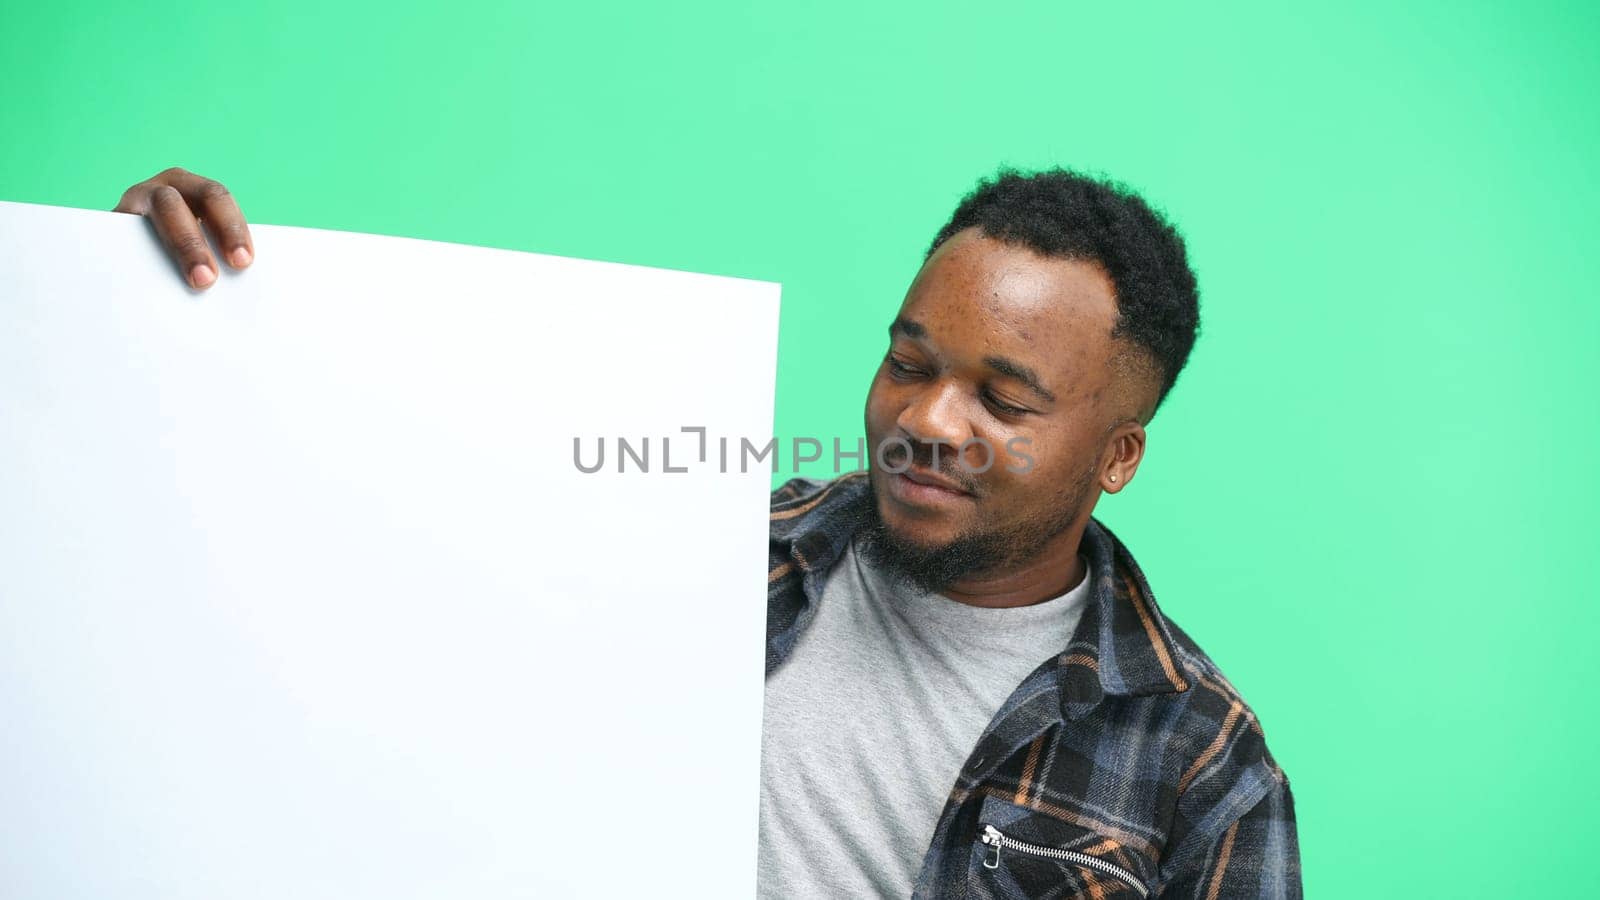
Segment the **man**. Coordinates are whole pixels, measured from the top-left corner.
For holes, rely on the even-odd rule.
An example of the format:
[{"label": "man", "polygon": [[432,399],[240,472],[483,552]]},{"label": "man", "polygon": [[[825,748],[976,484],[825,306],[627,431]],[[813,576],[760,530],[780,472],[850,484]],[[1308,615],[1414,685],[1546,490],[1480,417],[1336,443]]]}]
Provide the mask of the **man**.
[{"label": "man", "polygon": [[[1180,235],[1133,192],[1056,169],[1030,175],[1005,171],[968,195],[936,237],[889,330],[890,345],[867,396],[868,469],[823,482],[796,478],[772,494],[759,866],[761,895],[769,898],[1299,897],[1301,886],[1292,794],[1253,713],[1209,658],[1158,609],[1148,582],[1126,547],[1091,514],[1101,494],[1124,490],[1143,459],[1147,427],[1187,360],[1199,325],[1195,282]],[[150,216],[192,287],[206,288],[219,272],[195,218],[208,222],[230,266],[249,265],[254,255],[245,221],[223,186],[180,169],[131,187],[117,209]]]}]

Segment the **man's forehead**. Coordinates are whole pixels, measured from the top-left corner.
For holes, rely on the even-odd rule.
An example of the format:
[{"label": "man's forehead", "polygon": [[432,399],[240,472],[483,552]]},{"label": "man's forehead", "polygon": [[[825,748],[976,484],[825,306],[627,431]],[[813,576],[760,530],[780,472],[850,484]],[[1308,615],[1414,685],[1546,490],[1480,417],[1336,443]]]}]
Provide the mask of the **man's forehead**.
[{"label": "man's forehead", "polygon": [[964,231],[942,246],[919,272],[899,313],[901,319],[923,326],[932,341],[959,345],[947,349],[990,350],[1001,346],[1015,353],[1026,352],[1042,361],[1044,356],[1065,362],[1064,354],[1083,364],[1108,359],[1117,310],[1111,281],[1094,262],[1044,257],[1024,247],[1016,246]]}]

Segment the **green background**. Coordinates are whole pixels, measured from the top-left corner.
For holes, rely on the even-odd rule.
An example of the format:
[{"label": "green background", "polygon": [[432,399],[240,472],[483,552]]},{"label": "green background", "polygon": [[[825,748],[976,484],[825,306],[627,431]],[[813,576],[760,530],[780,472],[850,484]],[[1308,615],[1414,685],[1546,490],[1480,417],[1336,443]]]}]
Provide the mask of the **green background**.
[{"label": "green background", "polygon": [[1307,890],[1317,897],[1573,897],[1600,889],[1587,845],[1596,801],[1594,526],[1583,516],[1595,500],[1596,238],[1600,14],[1589,4],[1321,4],[1318,9],[1166,3],[1118,13],[1101,4],[535,4],[462,0],[425,12],[394,4],[2,3],[0,10],[0,198],[109,210],[128,185],[173,164],[224,180],[253,221],[402,235],[759,278],[784,283],[777,434],[855,437],[886,328],[931,236],[973,181],[1000,165],[1082,167],[1126,180],[1171,214],[1186,233],[1202,286],[1202,335],[1187,369],[1155,422],[1136,482],[1096,510],[1135,551],[1166,610],[1203,644],[1255,707],[1296,791]]}]

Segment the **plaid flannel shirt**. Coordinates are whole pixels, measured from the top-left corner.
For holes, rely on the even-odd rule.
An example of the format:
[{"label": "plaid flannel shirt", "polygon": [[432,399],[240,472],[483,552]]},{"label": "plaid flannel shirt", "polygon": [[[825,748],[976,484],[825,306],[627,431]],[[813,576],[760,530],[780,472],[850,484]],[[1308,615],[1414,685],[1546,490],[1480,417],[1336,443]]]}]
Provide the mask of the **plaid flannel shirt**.
[{"label": "plaid flannel shirt", "polygon": [[[913,900],[972,898],[1299,898],[1302,891],[1293,800],[1288,780],[1269,752],[1257,718],[1211,660],[1157,606],[1145,577],[1123,544],[1102,524],[1091,518],[1080,547],[1092,577],[1091,594],[1074,635],[1062,652],[1033,669],[998,710],[955,777],[915,885]],[[769,674],[782,664],[814,616],[828,571],[841,554],[872,492],[865,472],[854,472],[826,482],[794,478],[771,497],[766,670]]]}]

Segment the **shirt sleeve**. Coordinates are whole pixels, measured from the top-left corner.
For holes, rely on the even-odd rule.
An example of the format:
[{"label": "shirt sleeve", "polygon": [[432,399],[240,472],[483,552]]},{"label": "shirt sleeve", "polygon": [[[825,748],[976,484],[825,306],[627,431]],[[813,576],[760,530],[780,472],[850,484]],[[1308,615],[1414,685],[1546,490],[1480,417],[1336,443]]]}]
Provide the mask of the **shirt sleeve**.
[{"label": "shirt sleeve", "polygon": [[1214,839],[1199,865],[1184,872],[1163,886],[1158,896],[1165,900],[1301,900],[1303,893],[1299,852],[1293,797],[1288,781],[1280,782],[1240,818],[1234,821]]}]

